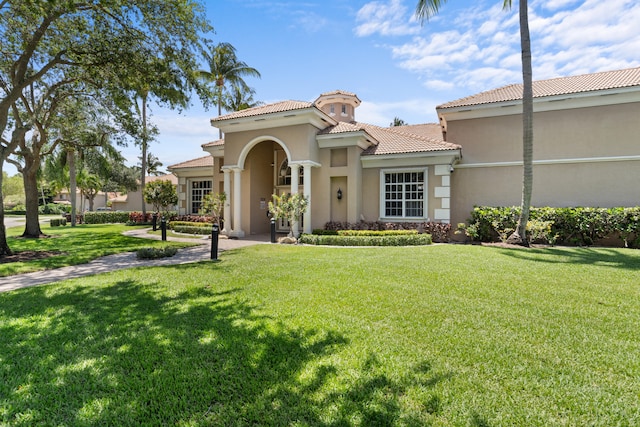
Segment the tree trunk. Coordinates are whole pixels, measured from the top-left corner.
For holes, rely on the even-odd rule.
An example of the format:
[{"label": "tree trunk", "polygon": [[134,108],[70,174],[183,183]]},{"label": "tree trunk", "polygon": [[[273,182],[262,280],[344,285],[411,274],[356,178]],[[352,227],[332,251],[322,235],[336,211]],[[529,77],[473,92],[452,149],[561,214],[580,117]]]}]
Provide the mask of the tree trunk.
[{"label": "tree trunk", "polygon": [[[7,242],[6,229],[4,223],[4,216],[5,218],[4,209],[4,204],[2,191],[0,191],[0,258],[8,255],[12,255],[12,252]],[[3,175],[1,172],[3,168],[4,161],[4,157],[0,157],[0,190],[2,187],[3,179]]]},{"label": "tree trunk", "polygon": [[67,154],[67,164],[69,168],[70,185],[69,187],[71,207],[71,227],[75,227],[77,223],[77,196],[76,198],[77,186],[76,170],[75,161],[75,153],[73,149],[68,149]]},{"label": "tree trunk", "polygon": [[141,171],[141,185],[140,183],[143,222],[147,221],[146,220],[146,206],[144,198],[144,193],[146,177],[147,161],[148,136],[147,125],[147,116],[146,107],[147,97],[145,93],[142,97],[142,110],[143,132],[142,148]]},{"label": "tree trunk", "polygon": [[43,234],[39,225],[39,198],[37,180],[37,173],[40,165],[35,156],[29,154],[24,156],[25,165],[22,169],[25,195],[25,206],[26,208],[25,229],[21,237],[40,238]]},{"label": "tree trunk", "polygon": [[533,178],[533,168],[532,164],[533,156],[533,108],[532,65],[530,39],[528,20],[528,7],[527,0],[520,0],[519,5],[520,28],[522,55],[523,93],[523,178],[521,208],[516,231],[507,239],[508,243],[517,244],[528,247],[529,243],[526,233],[526,228],[529,218],[532,192]]}]

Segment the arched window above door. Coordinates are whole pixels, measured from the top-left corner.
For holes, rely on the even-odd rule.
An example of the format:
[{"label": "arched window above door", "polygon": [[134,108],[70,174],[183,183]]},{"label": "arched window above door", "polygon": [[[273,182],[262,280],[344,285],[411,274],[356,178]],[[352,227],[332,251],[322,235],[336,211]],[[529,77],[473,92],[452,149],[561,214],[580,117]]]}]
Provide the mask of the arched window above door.
[{"label": "arched window above door", "polygon": [[[288,164],[288,160],[286,158],[281,164],[278,173],[278,186],[287,185],[291,185],[291,169]],[[299,177],[299,185],[303,185],[303,177],[304,169],[300,167],[298,171]]]}]

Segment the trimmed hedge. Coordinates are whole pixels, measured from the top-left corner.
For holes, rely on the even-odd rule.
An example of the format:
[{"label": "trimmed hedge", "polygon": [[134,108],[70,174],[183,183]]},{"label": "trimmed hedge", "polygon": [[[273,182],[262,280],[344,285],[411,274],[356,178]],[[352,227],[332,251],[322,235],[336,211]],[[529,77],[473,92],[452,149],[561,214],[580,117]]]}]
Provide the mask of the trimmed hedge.
[{"label": "trimmed hedge", "polygon": [[212,224],[210,223],[199,222],[179,221],[171,221],[169,224],[169,228],[176,232],[181,233],[203,235],[212,234]]},{"label": "trimmed hedge", "polygon": [[129,212],[115,212],[106,211],[102,212],[84,212],[84,224],[97,224],[120,223],[126,223],[129,219]]},{"label": "trimmed hedge", "polygon": [[177,252],[177,248],[171,247],[154,248],[148,247],[150,248],[145,248],[139,249],[136,253],[138,259],[156,259],[174,256]]},{"label": "trimmed hedge", "polygon": [[50,219],[50,225],[51,227],[66,226],[67,222],[65,218],[58,218],[56,219]]},{"label": "trimmed hedge", "polygon": [[[619,238],[625,247],[640,247],[640,207],[593,208],[587,207],[574,207],[562,208],[542,207],[531,209],[528,227],[531,242],[583,246],[589,246],[602,239],[614,237]],[[472,238],[483,242],[502,240],[515,229],[520,211],[520,207],[494,207],[480,206],[473,209],[467,230],[471,227],[473,231]]]},{"label": "trimmed hedge", "polygon": [[450,242],[451,224],[434,222],[393,222],[371,221],[360,221],[356,223],[342,222],[334,222],[325,223],[325,228],[326,232],[345,230],[374,230],[378,231],[391,230],[416,230],[420,233],[430,234],[432,238],[433,242],[442,243]]},{"label": "trimmed hedge", "polygon": [[299,243],[314,245],[343,246],[406,246],[429,245],[433,243],[431,235],[427,234],[417,234],[412,234],[372,236],[368,235],[356,236],[324,235],[302,234],[299,239]]}]

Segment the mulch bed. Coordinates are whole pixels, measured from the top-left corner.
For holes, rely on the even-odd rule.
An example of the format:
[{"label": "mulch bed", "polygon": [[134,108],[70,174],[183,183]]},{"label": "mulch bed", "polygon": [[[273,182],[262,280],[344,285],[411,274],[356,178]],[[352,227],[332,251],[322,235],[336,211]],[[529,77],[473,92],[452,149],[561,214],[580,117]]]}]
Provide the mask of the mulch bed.
[{"label": "mulch bed", "polygon": [[62,254],[64,252],[58,251],[22,251],[18,252],[14,252],[14,254],[0,257],[0,264],[10,263],[17,262],[27,262],[36,260],[43,259],[53,256]]}]

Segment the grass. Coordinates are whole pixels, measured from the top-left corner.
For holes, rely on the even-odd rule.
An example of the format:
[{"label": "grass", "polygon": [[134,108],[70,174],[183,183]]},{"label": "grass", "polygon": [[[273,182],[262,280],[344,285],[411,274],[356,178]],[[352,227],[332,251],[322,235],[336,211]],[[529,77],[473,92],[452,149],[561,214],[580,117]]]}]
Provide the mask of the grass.
[{"label": "grass", "polygon": [[640,252],[620,249],[557,248],[522,250],[452,245],[405,248],[336,248],[261,245],[223,253],[220,262],[128,270],[0,294],[0,425],[114,425],[243,426],[247,425],[300,426],[630,426],[640,424],[640,328]]},{"label": "grass", "polygon": [[24,226],[12,227],[7,230],[9,248],[16,253],[27,251],[57,251],[56,255],[40,259],[20,262],[0,263],[0,277],[86,263],[98,257],[150,247],[163,247],[167,246],[180,247],[188,246],[188,244],[171,242],[166,242],[136,238],[122,235],[124,231],[131,230],[132,227],[111,224],[105,225],[83,225],[59,227],[51,227],[47,224],[41,224],[42,231],[49,237],[37,239],[26,239],[18,237],[24,230]]}]

